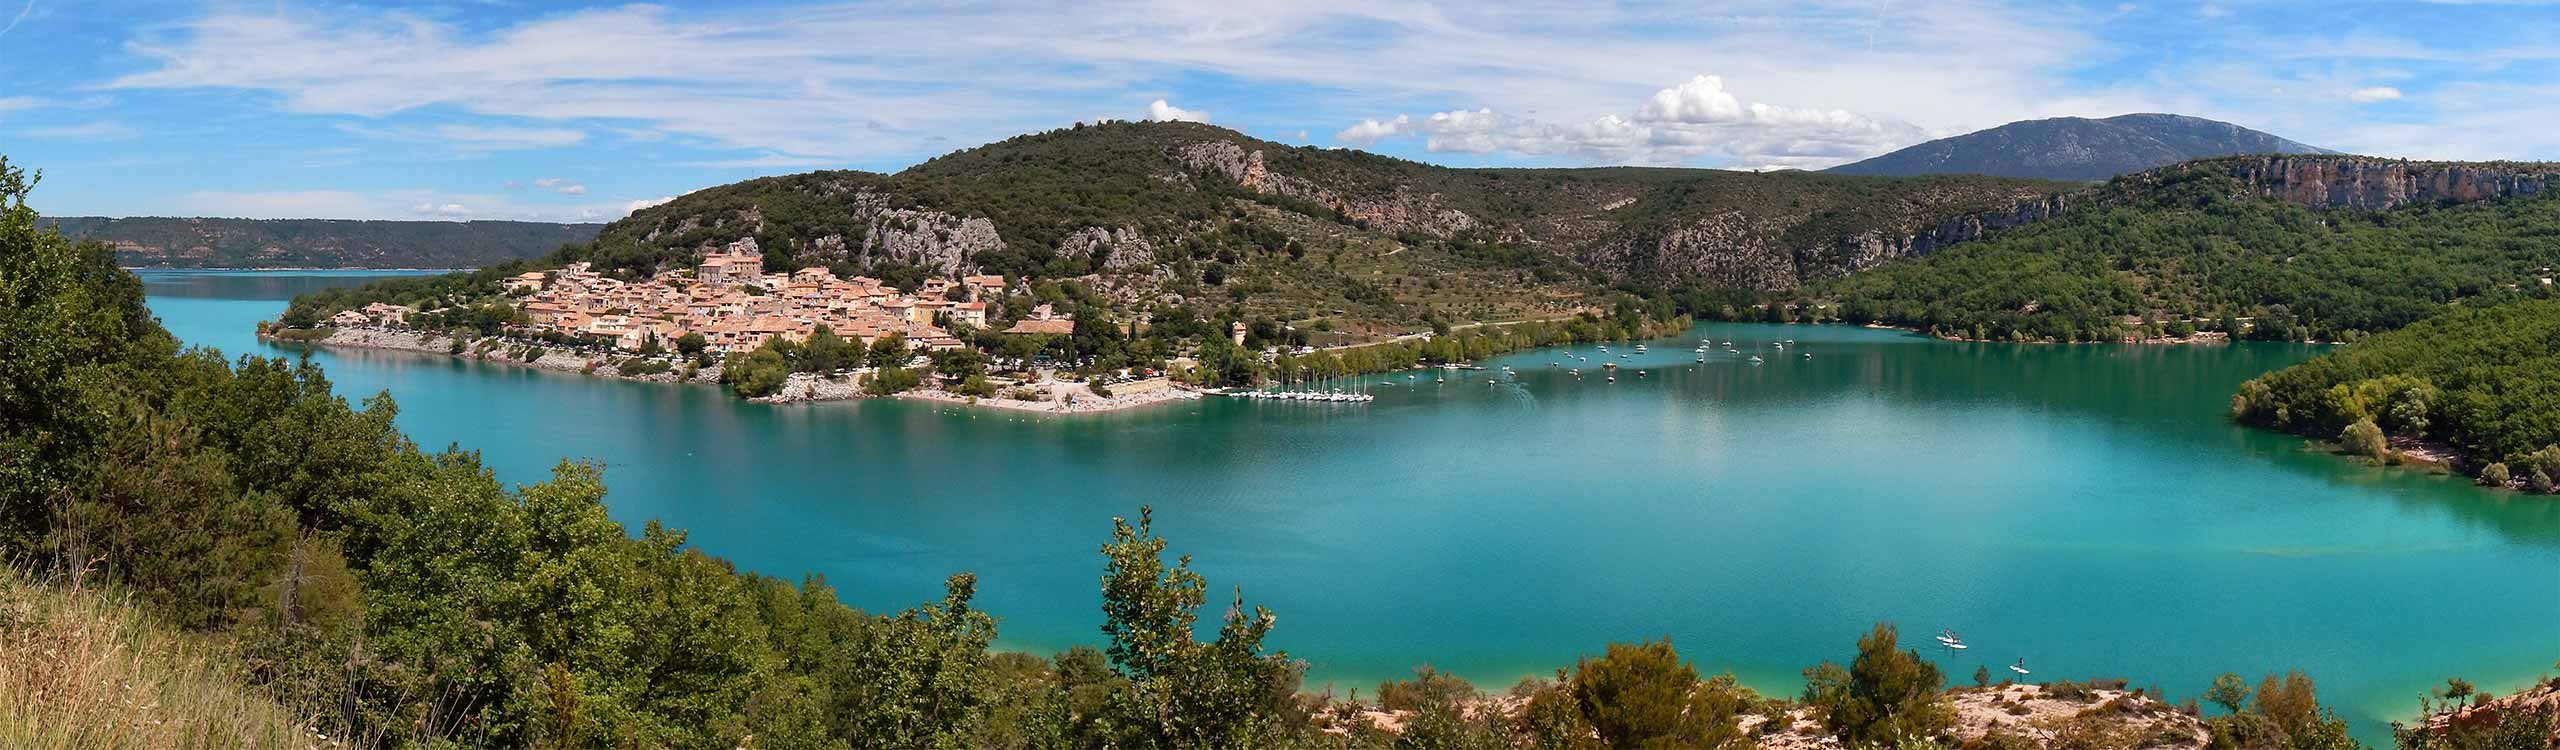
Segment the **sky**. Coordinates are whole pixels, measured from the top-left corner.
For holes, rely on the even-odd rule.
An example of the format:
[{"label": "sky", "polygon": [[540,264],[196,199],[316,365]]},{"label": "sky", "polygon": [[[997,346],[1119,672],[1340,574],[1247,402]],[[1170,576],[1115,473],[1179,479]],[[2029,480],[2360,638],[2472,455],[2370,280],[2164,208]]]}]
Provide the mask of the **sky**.
[{"label": "sky", "polygon": [[757,176],[833,168],[891,172],[930,157],[1019,134],[1105,119],[1200,120],[1280,143],[1354,148],[1453,166],[1670,165],[1748,169],[1829,167],[1927,140],[2025,119],[2164,111],[2225,120],[2326,148],[2399,158],[2560,160],[2560,0],[2450,0],[2435,2],[1832,0],[1598,4],[1288,0],[1193,2],[852,2],[765,0],[641,4],[508,0],[347,3],[300,0],[0,0],[0,155],[45,174],[32,202],[49,215],[604,221],[689,191]]}]

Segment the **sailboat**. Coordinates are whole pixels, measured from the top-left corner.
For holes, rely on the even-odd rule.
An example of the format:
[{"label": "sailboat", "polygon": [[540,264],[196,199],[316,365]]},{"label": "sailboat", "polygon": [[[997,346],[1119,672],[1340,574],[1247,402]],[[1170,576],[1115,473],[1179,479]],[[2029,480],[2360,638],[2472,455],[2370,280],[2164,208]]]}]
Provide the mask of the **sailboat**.
[{"label": "sailboat", "polygon": [[2027,675],[2032,673],[2023,666],[2023,658],[2021,657],[2016,664],[2010,665],[2009,669],[2019,675]]},{"label": "sailboat", "polygon": [[1935,638],[1942,646],[1952,650],[1964,650],[1969,648],[1953,630],[1946,630]]}]

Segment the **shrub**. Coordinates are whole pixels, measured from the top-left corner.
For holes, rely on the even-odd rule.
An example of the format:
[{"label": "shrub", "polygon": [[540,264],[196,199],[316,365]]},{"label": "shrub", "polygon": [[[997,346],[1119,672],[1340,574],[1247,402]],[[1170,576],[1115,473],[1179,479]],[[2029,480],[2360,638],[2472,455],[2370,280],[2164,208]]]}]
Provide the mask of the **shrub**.
[{"label": "shrub", "polygon": [[2381,429],[2371,418],[2367,417],[2350,424],[2340,435],[2341,447],[2348,453],[2380,462],[2387,456],[2388,442]]},{"label": "shrub", "polygon": [[866,393],[877,396],[886,396],[910,390],[920,385],[921,379],[915,372],[903,367],[892,366],[878,369],[865,381],[864,388]]},{"label": "shrub", "polygon": [[2530,476],[2527,483],[2532,491],[2545,494],[2551,494],[2560,491],[2560,487],[2556,487],[2553,475],[2537,467]]},{"label": "shrub", "polygon": [[1699,681],[1693,668],[1681,662],[1669,639],[1633,644],[1609,643],[1602,659],[1584,659],[1577,663],[1571,689],[1581,712],[1603,741],[1617,748],[1665,742],[1679,733],[1687,696]]},{"label": "shrub", "polygon": [[2491,463],[2482,469],[2478,476],[2478,481],[2481,485],[2504,488],[2510,485],[2512,481],[2511,473],[2506,463]]},{"label": "shrub", "polygon": [[1847,745],[1892,742],[1902,738],[1935,736],[1954,723],[1953,711],[1940,697],[1945,680],[1937,667],[1912,651],[1898,649],[1898,634],[1890,623],[1879,623],[1858,642],[1858,656],[1845,672],[1828,661],[1807,672],[1806,701],[1824,712],[1824,723]]},{"label": "shrub", "polygon": [[1414,669],[1414,679],[1382,682],[1377,689],[1378,700],[1381,707],[1387,710],[1417,710],[1431,703],[1454,703],[1474,695],[1476,690],[1470,683],[1453,675],[1442,673],[1427,664]]},{"label": "shrub", "polygon": [[2541,473],[2555,477],[2560,477],[2560,445],[2551,445],[2526,456],[2525,463]]},{"label": "shrub", "polygon": [[1693,667],[1682,662],[1668,638],[1639,644],[1610,643],[1603,658],[1578,662],[1571,687],[1577,704],[1602,741],[1613,747],[1655,747],[1713,748],[1749,746],[1736,724],[1736,718],[1759,703],[1758,695],[1740,687],[1728,674],[1701,683]]},{"label": "shrub", "polygon": [[642,376],[653,375],[667,372],[671,370],[673,366],[662,360],[654,359],[630,359],[617,364],[617,371],[626,376]]},{"label": "shrub", "polygon": [[2072,701],[2085,701],[2095,696],[2089,687],[2069,680],[2064,680],[2052,683],[2048,683],[2044,686],[2049,697],[2057,700]]}]

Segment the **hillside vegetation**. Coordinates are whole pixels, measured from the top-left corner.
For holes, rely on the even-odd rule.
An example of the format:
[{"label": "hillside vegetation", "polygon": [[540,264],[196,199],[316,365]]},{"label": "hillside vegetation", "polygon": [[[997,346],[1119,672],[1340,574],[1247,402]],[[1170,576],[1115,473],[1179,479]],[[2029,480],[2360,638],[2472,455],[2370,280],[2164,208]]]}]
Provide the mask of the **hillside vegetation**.
[{"label": "hillside vegetation", "polygon": [[1837,303],[1837,317],[1853,322],[1879,322],[1949,336],[1997,340],[2079,341],[2220,331],[2253,338],[2336,341],[2405,326],[2455,305],[2480,305],[2552,294],[2545,281],[2560,262],[2560,197],[2514,198],[2449,206],[2421,203],[2387,210],[2313,209],[2261,195],[2223,170],[2201,167],[2150,174],[2102,189],[2100,198],[2051,220],[1813,287],[1809,297]]},{"label": "hillside vegetation", "polygon": [[90,748],[127,748],[228,750],[234,748],[319,748],[333,745],[306,727],[302,714],[285,709],[255,683],[242,659],[219,640],[184,632],[147,613],[126,598],[71,582],[34,580],[14,568],[0,569],[0,746],[18,750],[84,750]]},{"label": "hillside vegetation", "polygon": [[96,240],[116,249],[118,263],[131,267],[214,268],[473,268],[541,257],[566,245],[592,241],[601,225],[503,221],[440,222],[315,219],[139,218],[70,217],[47,222],[74,240]]},{"label": "hillside vegetation", "polygon": [[2002,207],[2059,188],[2051,183],[1974,177],[1866,178],[1793,172],[1764,174],[1691,169],[1452,169],[1351,151],[1287,146],[1191,123],[1108,123],[1022,136],[929,160],[895,174],[836,171],[758,179],[698,191],[604,227],[594,244],[558,256],[634,275],[688,264],[728,242],[754,237],[773,270],[822,265],[897,281],[965,273],[1075,281],[1099,291],[1123,314],[1179,304],[1210,304],[1285,321],[1337,318],[1340,327],[1405,332],[1432,318],[1485,320],[1551,317],[1592,300],[1600,286],[1698,284],[1781,290],[1875,263],[1858,237],[1903,237],[1947,215]]},{"label": "hillside vegetation", "polygon": [[[2325,439],[2337,439],[2357,429],[2378,431],[2372,434],[2443,443],[2453,447],[2465,468],[2489,482],[2551,493],[2560,470],[2560,404],[2560,300],[2533,300],[2484,308],[2456,310],[2390,333],[2371,337],[2327,355],[2247,382],[2233,401],[2234,416],[2244,422]],[[2367,445],[2359,451],[2378,456],[2377,446]]]}]

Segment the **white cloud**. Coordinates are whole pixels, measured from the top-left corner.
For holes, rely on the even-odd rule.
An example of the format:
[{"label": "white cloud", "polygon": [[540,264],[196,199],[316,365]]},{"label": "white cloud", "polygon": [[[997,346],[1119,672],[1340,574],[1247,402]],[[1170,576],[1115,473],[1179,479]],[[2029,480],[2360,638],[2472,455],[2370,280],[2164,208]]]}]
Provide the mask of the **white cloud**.
[{"label": "white cloud", "polygon": [[422,189],[395,189],[380,191],[315,190],[259,191],[195,191],[178,196],[169,206],[153,210],[154,214],[276,219],[323,218],[394,220],[465,220],[594,221],[618,218],[633,210],[673,199],[576,203],[524,203],[504,195],[456,193]]},{"label": "white cloud", "polygon": [[2353,103],[2364,104],[2398,100],[2402,98],[2402,92],[2395,87],[2383,86],[2357,88],[2348,94],[2348,99]]},{"label": "white cloud", "polygon": [[493,127],[458,125],[443,125],[435,128],[434,132],[444,139],[455,142],[458,147],[473,150],[505,150],[555,147],[575,144],[585,140],[585,133],[577,130],[549,128]]},{"label": "white cloud", "polygon": [[130,138],[142,134],[141,130],[122,123],[110,121],[96,121],[78,124],[23,129],[17,132],[27,137],[56,140],[91,141],[114,140]]},{"label": "white cloud", "polygon": [[730,169],[785,169],[839,167],[843,165],[842,160],[833,158],[800,156],[775,153],[768,153],[760,156],[736,159],[683,162],[679,166]]},{"label": "white cloud", "polygon": [[17,110],[34,109],[45,105],[44,101],[33,97],[19,96],[12,97],[0,97],[0,113],[4,113]]},{"label": "white cloud", "polygon": [[1167,100],[1157,99],[1148,105],[1147,119],[1154,121],[1181,121],[1201,123],[1210,123],[1210,114],[1205,111],[1186,110],[1169,104]]},{"label": "white cloud", "polygon": [[624,213],[626,214],[668,203],[674,200],[675,196],[665,196],[652,199],[640,199],[631,201],[624,206]]},{"label": "white cloud", "polygon": [[[2391,21],[2422,13],[2379,7],[2350,24],[2281,27],[2212,22],[2226,15],[2254,21],[2270,9],[2222,0],[2136,8],[2164,30],[2113,20],[2114,6],[1989,0],[1877,3],[1872,0],[1734,0],[1712,4],[1625,4],[1598,8],[1492,3],[1095,0],[1091,3],[836,3],[740,9],[636,4],[495,20],[307,0],[259,3],[216,3],[195,19],[145,25],[105,89],[247,92],[285,112],[362,118],[386,128],[470,118],[479,126],[555,132],[495,141],[521,148],[587,144],[563,133],[612,133],[615,144],[662,138],[673,147],[735,151],[670,157],[747,169],[893,163],[1056,125],[1135,92],[1160,92],[1186,75],[1225,79],[1262,98],[1220,107],[1221,120],[1269,133],[1382,113],[1490,109],[1564,133],[1607,139],[1611,116],[1714,160],[1738,153],[1804,154],[1901,140],[1901,128],[1942,136],[2029,118],[2168,110],[2227,119],[2313,142],[2349,133],[2347,87],[2269,84],[2240,89],[2190,87],[2188,80],[2219,64],[2249,65],[2269,79],[2391,60],[2529,77],[2522,64],[2560,59],[2531,29],[2444,35],[2417,23],[2400,39]],[[1672,90],[1682,116],[1645,121],[1641,107],[1674,76],[1715,70],[1744,120],[1686,121],[1693,104],[1717,105],[1712,92]],[[2468,144],[2518,157],[2560,146],[2547,128],[2524,128]],[[2155,54],[2162,32],[2178,35],[2180,55]],[[1337,142],[1413,134],[1360,132],[1354,124]],[[1818,136],[1803,148],[1785,140],[1804,131]],[[2277,85],[2298,93],[2262,101]]]},{"label": "white cloud", "polygon": [[1400,114],[1391,120],[1364,119],[1360,122],[1335,133],[1334,140],[1356,145],[1368,145],[1388,137],[1407,134],[1410,130],[1411,122],[1408,116]]},{"label": "white cloud", "polygon": [[587,191],[587,186],[562,178],[541,178],[533,181],[532,185],[537,188],[548,190],[567,195],[584,195]]},{"label": "white cloud", "polygon": [[1430,152],[1574,157],[1581,160],[1641,164],[1679,164],[1710,156],[1722,164],[1818,167],[1842,163],[1924,139],[1927,134],[1914,126],[1880,121],[1843,110],[1807,109],[1744,101],[1725,90],[1721,76],[1700,75],[1678,85],[1656,91],[1629,116],[1607,114],[1576,124],[1558,124],[1500,113],[1490,108],[1441,112],[1417,121],[1403,114],[1389,120],[1366,119],[1336,134],[1336,140],[1362,145],[1395,136],[1422,136]]}]

